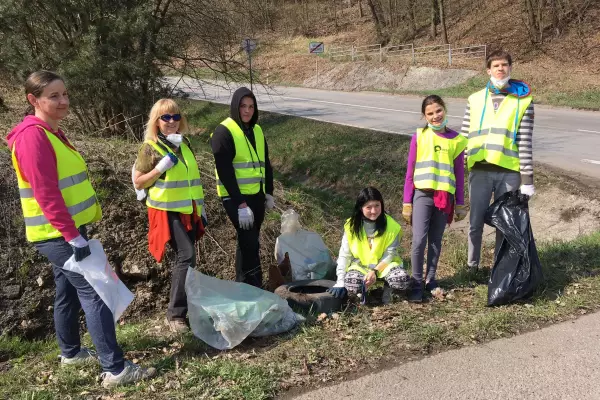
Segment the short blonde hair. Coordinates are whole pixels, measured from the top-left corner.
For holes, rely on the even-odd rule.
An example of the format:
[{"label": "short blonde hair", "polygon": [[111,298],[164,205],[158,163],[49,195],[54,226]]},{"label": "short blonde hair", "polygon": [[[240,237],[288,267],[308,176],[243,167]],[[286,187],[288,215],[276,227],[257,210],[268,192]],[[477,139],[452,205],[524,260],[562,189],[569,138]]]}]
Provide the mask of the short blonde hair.
[{"label": "short blonde hair", "polygon": [[[155,143],[158,139],[158,127],[157,123],[161,115],[168,114],[181,114],[180,108],[176,102],[171,99],[164,98],[157,101],[153,106],[150,111],[146,128],[145,139],[154,141]],[[181,133],[185,133],[188,128],[187,118],[182,114],[178,131]]]}]

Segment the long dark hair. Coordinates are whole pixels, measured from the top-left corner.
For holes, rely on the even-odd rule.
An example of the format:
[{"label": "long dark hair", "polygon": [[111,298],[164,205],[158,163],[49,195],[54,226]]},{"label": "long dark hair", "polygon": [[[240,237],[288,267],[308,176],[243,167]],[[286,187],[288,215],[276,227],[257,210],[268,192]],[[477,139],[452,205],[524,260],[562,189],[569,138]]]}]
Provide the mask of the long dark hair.
[{"label": "long dark hair", "polygon": [[[38,99],[42,95],[43,91],[48,85],[57,80],[64,81],[64,79],[59,75],[51,71],[44,70],[40,70],[30,74],[27,79],[24,85],[26,95],[31,94]],[[25,115],[33,115],[35,112],[34,107],[28,102],[28,106],[25,112]]]},{"label": "long dark hair", "polygon": [[363,215],[362,209],[365,204],[370,201],[379,201],[381,204],[381,213],[375,222],[376,232],[377,230],[376,236],[379,236],[383,235],[387,227],[387,222],[383,198],[380,192],[375,187],[368,187],[363,189],[362,189],[357,198],[351,219],[350,220],[350,231],[354,236],[358,238],[362,235],[363,221],[364,216]]},{"label": "long dark hair", "polygon": [[[447,109],[445,103],[441,97],[437,95],[429,95],[423,100],[421,110],[423,117],[425,117],[425,113],[427,106],[431,105],[432,104],[439,104],[445,110]],[[428,124],[427,122],[423,129],[427,129],[428,128]]]}]

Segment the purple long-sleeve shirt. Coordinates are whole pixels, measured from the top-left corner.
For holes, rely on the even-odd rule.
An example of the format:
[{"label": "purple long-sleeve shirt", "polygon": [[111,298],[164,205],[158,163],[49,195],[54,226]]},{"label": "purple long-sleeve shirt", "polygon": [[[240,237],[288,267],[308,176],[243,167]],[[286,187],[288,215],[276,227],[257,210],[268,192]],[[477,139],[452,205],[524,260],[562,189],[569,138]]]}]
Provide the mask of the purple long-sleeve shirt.
[{"label": "purple long-sleeve shirt", "polygon": [[[413,134],[411,141],[407,165],[407,170],[404,188],[404,203],[412,203],[415,188],[413,179],[417,155],[417,135]],[[454,172],[456,180],[456,191],[455,196],[457,205],[464,205],[464,150],[454,159]],[[435,132],[435,134],[443,138],[452,139],[460,135],[455,131],[449,129],[445,132]]]}]

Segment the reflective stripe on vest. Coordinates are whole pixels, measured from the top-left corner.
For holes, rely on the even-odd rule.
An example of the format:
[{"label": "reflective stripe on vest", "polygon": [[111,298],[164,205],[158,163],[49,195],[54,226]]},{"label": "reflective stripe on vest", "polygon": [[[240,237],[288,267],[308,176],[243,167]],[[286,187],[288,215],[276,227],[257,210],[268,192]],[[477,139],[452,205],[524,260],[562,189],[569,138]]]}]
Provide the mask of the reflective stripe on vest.
[{"label": "reflective stripe on vest", "polygon": [[[204,204],[204,194],[197,162],[190,148],[189,148],[185,142],[180,145],[183,162],[180,158],[178,163],[164,173],[148,190],[148,196],[146,200],[146,205],[152,208],[186,214],[191,214],[193,210],[192,199],[196,202],[197,215],[201,215]],[[170,153],[168,146],[164,144],[148,140],[144,142],[151,146],[163,157]]]},{"label": "reflective stripe on vest", "polygon": [[[68,211],[77,227],[99,220],[102,214],[95,192],[88,178],[87,165],[79,153],[68,146],[54,134],[40,126],[38,126],[47,136],[56,156],[57,164],[58,186]],[[61,233],[53,227],[45,216],[34,196],[32,188],[22,175],[15,154],[15,147],[13,144],[12,153],[12,161],[17,177],[26,231],[27,241],[36,242],[61,237]]]},{"label": "reflective stripe on vest", "polygon": [[[344,227],[347,240],[348,240],[351,254],[355,260],[360,262],[360,267],[366,268],[370,265],[377,265],[388,247],[393,243],[396,238],[400,241],[402,233],[401,226],[390,216],[386,215],[387,222],[386,231],[380,236],[373,238],[371,247],[365,231],[363,227],[360,237],[356,237],[350,230],[350,220],[347,221]],[[392,263],[402,264],[401,257],[397,254],[392,258]],[[360,269],[356,268],[358,262],[354,262],[346,269]]]},{"label": "reflective stripe on vest", "polygon": [[516,172],[520,171],[519,153],[515,140],[515,133],[519,126],[524,115],[532,100],[532,96],[521,98],[509,95],[504,98],[495,113],[491,95],[487,88],[475,93],[469,97],[470,117],[470,124],[467,157],[468,168],[471,169],[476,162],[484,161]]},{"label": "reflective stripe on vest", "polygon": [[416,188],[421,189],[442,190],[454,194],[456,190],[456,180],[454,172],[454,161],[467,146],[467,139],[460,135],[450,139],[439,136],[431,129],[417,129],[417,153],[413,180]]},{"label": "reflective stripe on vest", "polygon": [[[260,192],[265,190],[264,184],[265,180],[265,141],[262,129],[259,125],[255,125],[253,129],[256,147],[256,150],[247,138],[243,131],[233,119],[229,118],[220,123],[227,128],[233,138],[235,147],[235,156],[233,160],[233,165],[238,186],[241,194],[256,194]],[[215,168],[217,184],[217,193],[219,197],[227,197],[229,194],[219,178],[218,173]]]}]

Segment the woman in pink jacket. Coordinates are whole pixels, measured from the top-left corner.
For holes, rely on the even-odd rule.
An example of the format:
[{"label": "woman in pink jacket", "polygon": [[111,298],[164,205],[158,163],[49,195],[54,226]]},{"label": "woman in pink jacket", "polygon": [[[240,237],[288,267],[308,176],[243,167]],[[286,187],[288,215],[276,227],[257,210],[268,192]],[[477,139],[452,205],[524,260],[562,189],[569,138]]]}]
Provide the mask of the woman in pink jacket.
[{"label": "woman in pink jacket", "polygon": [[61,364],[80,364],[96,362],[95,353],[81,346],[79,331],[79,310],[83,308],[89,333],[95,346],[102,369],[103,387],[109,387],[136,382],[155,375],[155,368],[144,369],[125,359],[117,343],[112,312],[82,275],[62,269],[63,265],[72,257],[78,262],[89,256],[86,224],[101,219],[101,209],[88,177],[87,167],[80,154],[59,128],[59,124],[69,113],[69,96],[63,79],[51,71],[37,71],[30,75],[25,84],[25,92],[31,109],[20,124],[14,127],[7,139],[18,181],[27,238],[41,254],[47,257],[52,265],[56,287],[56,294],[54,306],[54,319],[57,340],[61,351]]}]

